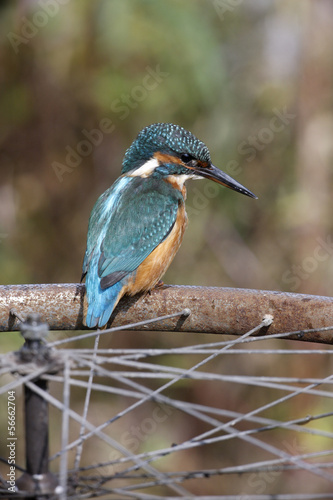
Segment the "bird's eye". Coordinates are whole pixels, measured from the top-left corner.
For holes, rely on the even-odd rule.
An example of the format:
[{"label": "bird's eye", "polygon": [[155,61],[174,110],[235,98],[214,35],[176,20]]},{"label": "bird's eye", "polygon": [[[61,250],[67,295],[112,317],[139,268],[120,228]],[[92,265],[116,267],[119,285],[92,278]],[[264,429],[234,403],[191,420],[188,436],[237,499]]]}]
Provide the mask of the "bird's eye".
[{"label": "bird's eye", "polygon": [[193,161],[193,156],[192,156],[189,154],[185,153],[180,156],[182,157],[180,157],[183,163],[189,163],[192,159]]}]

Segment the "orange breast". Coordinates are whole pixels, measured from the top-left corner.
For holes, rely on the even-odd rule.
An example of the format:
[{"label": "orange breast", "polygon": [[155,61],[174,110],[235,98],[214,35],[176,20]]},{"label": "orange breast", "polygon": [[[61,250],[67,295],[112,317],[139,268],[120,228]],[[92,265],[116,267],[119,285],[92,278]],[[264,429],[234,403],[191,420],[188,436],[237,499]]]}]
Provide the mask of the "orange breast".
[{"label": "orange breast", "polygon": [[187,224],[187,217],[184,204],[183,202],[178,211],[177,218],[172,230],[164,241],[156,247],[153,251],[141,264],[137,270],[134,280],[127,285],[124,289],[124,294],[134,295],[135,294],[142,291],[147,291],[153,288],[158,282],[169,266],[179,248],[180,247]]}]

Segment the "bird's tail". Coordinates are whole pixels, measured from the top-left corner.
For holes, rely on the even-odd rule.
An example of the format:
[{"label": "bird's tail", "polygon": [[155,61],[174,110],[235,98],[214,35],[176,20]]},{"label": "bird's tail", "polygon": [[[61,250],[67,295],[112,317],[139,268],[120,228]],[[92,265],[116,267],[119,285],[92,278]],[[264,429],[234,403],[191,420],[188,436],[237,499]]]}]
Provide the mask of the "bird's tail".
[{"label": "bird's tail", "polygon": [[86,326],[90,328],[99,327],[106,325],[114,309],[122,296],[123,284],[121,280],[110,287],[105,289],[101,288],[99,279],[96,273],[87,273],[86,280],[86,297],[84,310]]}]

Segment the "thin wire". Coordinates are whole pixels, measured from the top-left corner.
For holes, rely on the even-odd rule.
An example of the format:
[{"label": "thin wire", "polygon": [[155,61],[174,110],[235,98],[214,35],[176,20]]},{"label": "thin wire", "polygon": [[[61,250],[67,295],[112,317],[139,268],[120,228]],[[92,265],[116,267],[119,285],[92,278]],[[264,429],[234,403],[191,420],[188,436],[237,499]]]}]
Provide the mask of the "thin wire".
[{"label": "thin wire", "polygon": [[[88,412],[91,394],[94,374],[94,370],[95,369],[91,368],[88,381],[85,400],[82,418],[86,421]],[[79,468],[81,458],[83,449],[83,437],[85,433],[85,427],[81,424],[80,432],[78,437],[82,440],[77,446],[76,454],[74,464],[74,470],[78,470]],[[95,363],[96,361],[98,347],[99,343],[100,335],[97,335],[95,339],[92,362]],[[68,443],[67,441],[66,447]]]},{"label": "thin wire", "polygon": [[[169,450],[163,450],[163,455],[170,451],[176,451],[177,446]],[[273,447],[268,447],[267,445],[263,444],[261,445],[268,449],[276,451]],[[277,451],[281,453],[284,453],[284,456],[289,458],[291,459],[294,458],[290,456],[283,452],[280,452],[280,450],[277,450]],[[148,395],[149,399],[151,396],[156,394],[156,391],[155,391]],[[242,340],[241,339],[237,339],[237,340],[231,343],[232,344],[237,343]],[[144,456],[151,456],[151,454],[142,454],[142,458]],[[126,461],[128,461],[125,459],[120,459],[121,462]],[[244,433],[244,435],[251,432],[252,431],[249,431]],[[179,448],[183,448],[184,444],[179,446]],[[249,335],[253,332],[249,332],[245,335]],[[188,370],[184,372],[186,374],[190,371]],[[119,414],[114,418],[119,418]],[[233,429],[231,427],[232,431],[238,432]],[[307,468],[307,464],[305,464],[304,467]],[[311,469],[312,473],[313,472],[315,470]],[[224,348],[223,349],[227,349],[227,346]],[[236,436],[239,437],[240,433]],[[204,360],[205,363],[208,360]],[[195,367],[191,367],[193,368],[189,370],[191,370]],[[261,325],[259,325],[260,329]],[[165,388],[165,386],[162,387]],[[140,404],[142,400],[141,399]],[[162,389],[161,387],[160,390]]]},{"label": "thin wire", "polygon": [[[323,379],[300,379],[295,378],[291,379],[286,377],[254,377],[234,375],[229,376],[216,374],[209,372],[208,373],[200,371],[201,372],[190,375],[194,379],[205,380],[213,380],[227,382],[241,383],[249,385],[258,385],[265,387],[289,391],[295,391],[297,388],[275,383],[278,381],[301,383],[306,383],[310,381],[316,384],[321,384]],[[150,378],[172,378],[176,375],[183,373],[182,369],[170,366],[146,363],[125,359],[119,359],[100,357],[98,359],[98,363],[110,363],[119,364],[122,366],[130,366],[139,369],[141,373],[133,372],[122,372],[123,376],[131,377]],[[308,393],[320,396],[333,398],[333,394],[326,391],[321,391],[309,390]],[[152,374],[148,374],[142,371],[143,369],[150,370],[156,372]],[[163,373],[156,373],[158,369]],[[328,385],[333,382],[327,381]],[[110,376],[113,372],[109,372]],[[114,372],[115,374],[119,372]]]},{"label": "thin wire", "polygon": [[[135,403],[131,405],[113,417],[96,428],[96,431],[102,430],[106,427],[141,405],[146,402],[153,399],[157,395],[164,390],[183,378],[187,377],[197,369],[213,359],[225,350],[228,349],[228,345],[220,350],[206,358],[182,373],[154,391],[150,393]],[[231,342],[230,345],[234,345],[240,342],[242,338],[245,338],[253,333],[257,331],[267,324],[267,320],[265,318],[260,324],[253,329],[246,333],[240,338],[238,338]],[[95,431],[90,431],[92,432],[86,434],[83,439],[87,439],[91,437],[95,432]]]},{"label": "thin wire", "polygon": [[[110,354],[121,357],[119,359],[140,359],[145,357],[149,357],[182,354],[189,354],[194,355],[215,353],[217,349],[205,348],[196,349],[195,345],[191,346],[160,349],[117,349],[111,348],[98,350],[99,354],[104,355]],[[320,355],[333,354],[333,349],[329,349],[325,350],[321,349],[304,350],[300,349],[291,349],[229,349],[225,354],[273,354],[296,355],[300,354],[305,355],[318,354]],[[87,354],[92,354],[93,350],[89,348],[81,349],[79,348],[74,350],[66,349],[66,352],[71,352],[82,355]],[[223,342],[223,346],[228,343]]]},{"label": "thin wire", "polygon": [[20,386],[25,384],[31,380],[35,379],[42,375],[43,374],[48,370],[48,366],[39,369],[7,384],[4,387],[0,388],[0,395],[13,389],[15,389]]},{"label": "thin wire", "polygon": [[[70,367],[69,358],[66,358],[64,368],[63,400],[62,423],[62,434],[61,445],[62,449],[65,449],[68,443],[69,437],[69,417],[70,395],[70,386],[69,382],[70,376]],[[68,455],[66,452],[62,454],[60,461],[60,469],[59,473],[60,477],[60,485],[62,489],[60,496],[60,500],[67,500],[67,489],[68,467]]]},{"label": "thin wire", "polygon": [[[98,366],[97,370],[100,376],[111,377],[123,382],[123,383],[128,384],[133,387],[138,388],[142,392],[131,394],[133,393],[128,394],[128,391],[123,390],[123,395],[129,395],[129,397],[142,397],[143,392],[151,396],[151,391],[143,386],[136,383],[130,384],[128,380],[125,376],[123,372],[119,373],[120,372],[111,372]],[[306,432],[313,434],[317,434],[322,436],[332,438],[333,434],[326,431],[317,431],[314,429],[306,429],[302,428],[301,431]],[[276,427],[286,426],[282,424],[278,421],[275,421],[266,419],[268,423],[272,424]],[[172,401],[164,398],[165,397],[158,396],[159,400],[168,404],[172,404]],[[304,419],[300,419],[303,423],[311,421],[311,417],[308,416]],[[120,389],[115,389],[114,393],[122,393]],[[243,418],[245,414],[237,414]],[[298,389],[293,388],[294,392]],[[324,415],[327,416],[331,414],[329,413]],[[308,393],[312,392],[309,389]],[[300,431],[298,427],[296,430]],[[105,425],[109,425],[106,422]],[[103,391],[104,386],[102,386]],[[277,387],[280,389],[280,386]],[[216,422],[213,424],[216,425]],[[265,384],[262,385],[265,386]],[[154,398],[157,399],[157,397]]]},{"label": "thin wire", "polygon": [[183,309],[182,311],[175,313],[167,315],[161,316],[147,320],[141,321],[103,330],[98,330],[91,333],[78,335],[74,337],[69,338],[60,340],[49,344],[48,343],[49,347],[54,347],[59,345],[77,340],[81,340],[99,335],[105,334],[137,327],[143,326],[161,321],[179,316],[184,316],[186,317],[190,315],[190,309]]},{"label": "thin wire", "polygon": [[[182,445],[176,446],[168,449],[160,450],[160,453],[155,453],[155,452],[144,454],[138,455],[142,458],[156,456],[154,455],[160,456],[164,455],[170,452],[177,451],[184,448],[187,443],[183,443]],[[266,449],[274,453],[283,454],[284,458],[293,461],[297,460],[295,458],[271,446],[266,445],[262,444]],[[315,467],[309,467],[308,464],[301,464],[305,469],[309,468],[311,472],[312,472],[325,477],[325,479],[331,480],[331,476],[328,475],[320,471],[316,471]],[[225,439],[225,436],[224,437],[208,440],[207,440],[199,445],[220,441]],[[245,431],[245,433],[238,433],[236,437],[240,437],[243,434],[244,436],[253,432],[254,431]],[[228,431],[230,429],[230,423],[223,425],[224,429]],[[119,460],[119,462],[129,461],[127,459],[124,458]],[[150,396],[156,394],[156,390],[150,394]],[[114,419],[119,418],[119,413]],[[234,432],[236,430],[231,428]],[[242,421],[242,418],[238,419]],[[185,373],[189,372],[187,370]],[[305,388],[303,391],[307,389]],[[108,423],[104,424],[107,425]]]},{"label": "thin wire", "polygon": [[[280,334],[263,337],[239,338],[234,342],[227,342],[211,344],[206,344],[202,347],[197,346],[172,349],[168,350],[156,349],[142,350],[138,354],[137,350],[114,349],[102,350],[95,349],[91,350],[70,350],[64,351],[77,362],[79,367],[82,364],[89,366],[90,370],[69,370],[69,376],[59,377],[46,374],[42,378],[63,382],[67,380],[68,386],[73,385],[84,387],[89,391],[94,390],[101,390],[121,394],[133,398],[140,398],[139,405],[148,400],[167,402],[174,407],[182,410],[214,425],[214,429],[193,438],[192,441],[198,440],[200,446],[235,438],[245,439],[250,438],[257,441],[252,435],[256,433],[277,428],[284,428],[301,432],[332,437],[331,433],[314,429],[303,428],[299,425],[317,419],[332,416],[332,412],[315,416],[308,416],[301,419],[282,422],[257,416],[257,412],[263,411],[302,393],[318,396],[333,397],[328,391],[320,391],[313,389],[319,385],[332,385],[332,376],[324,379],[285,377],[253,377],[231,376],[202,372],[192,372],[188,374],[189,370],[180,370],[173,367],[161,366],[153,367],[148,363],[138,362],[139,359],[168,354],[178,354],[205,355],[210,354],[214,357],[219,355],[222,350],[211,350],[211,346],[227,346],[260,340],[265,340],[293,335],[300,333],[332,329],[332,327],[327,327],[323,329],[317,329]],[[110,387],[93,383],[93,375],[103,376],[103,374],[133,387],[135,382],[128,380],[132,377],[159,378],[171,378],[170,385],[185,377],[195,380],[207,380],[223,382],[232,382],[240,384],[248,383],[262,387],[268,387],[278,390],[292,391],[292,393],[251,412],[243,413],[230,412],[202,405],[171,400],[163,395],[135,383],[140,390],[132,391]],[[301,460],[313,456],[322,456],[333,453],[332,450],[315,454],[299,455],[293,457],[288,454],[281,456],[284,452],[278,450],[280,454],[279,458],[268,460],[254,464],[247,464],[234,468],[216,469],[216,474],[255,472],[254,466],[257,465],[257,471],[270,470],[267,464],[284,464],[282,470],[305,470]],[[127,487],[114,489],[102,488],[102,484],[115,476],[102,477],[94,484],[99,490],[86,486],[87,493],[69,498],[88,498],[93,491],[95,496],[111,493],[136,498],[161,498],[160,496],[150,495],[126,491]],[[135,489],[159,485],[168,485],[172,478],[179,474],[177,482],[194,478],[191,471],[165,474],[159,478],[154,473],[150,476],[142,474],[135,476],[142,479],[153,478],[137,486],[130,487]],[[332,354],[333,350],[299,350],[231,349],[227,348],[224,352],[228,354],[262,354],[266,353],[275,354]],[[267,426],[240,432],[235,429],[230,432],[230,427],[235,420],[239,422],[244,421],[266,424]],[[132,367],[134,371],[121,372],[103,370],[98,364],[112,363]],[[142,467],[131,455],[123,458],[113,463],[124,463],[129,460],[135,463],[131,468],[121,472],[117,477],[123,477],[130,478],[128,471]],[[205,420],[203,412],[212,412],[220,416],[227,416],[233,420],[223,424],[219,421],[210,417]],[[333,498],[333,496],[299,495],[274,495],[275,499],[291,497],[300,499],[309,498]],[[213,434],[223,427],[230,435],[202,440],[202,436]],[[311,470],[329,468],[330,464],[324,463],[306,464]],[[269,495],[246,495],[247,500],[252,499],[273,498]],[[292,383],[312,384],[302,389],[285,385]],[[276,449],[272,447],[268,448],[264,444],[260,445],[256,442],[256,445],[276,454]],[[159,457],[150,455],[149,460],[143,461],[146,471],[149,462]],[[240,496],[229,495],[225,496],[211,497],[212,498],[229,498],[235,500]],[[75,380],[73,376],[88,376],[88,381]],[[87,426],[81,422],[81,429],[90,431],[97,428]],[[147,321],[150,322],[159,321],[176,315],[170,315]],[[111,329],[107,331],[90,333],[89,337],[115,330]],[[101,354],[109,354],[114,355],[111,359],[101,356]],[[182,448],[172,447],[171,452],[180,451]],[[146,457],[147,454],[136,455],[136,459]],[[17,365],[9,364],[14,372]],[[127,413],[119,414],[114,418],[119,418]],[[65,450],[70,447],[67,439]],[[285,464],[286,461],[293,461],[293,464]],[[140,374],[136,373],[134,369],[141,370]],[[202,361],[206,364],[210,357]],[[260,463],[263,463],[262,469],[258,468]],[[119,329],[129,328],[130,324]],[[167,384],[158,390],[163,391]],[[147,373],[141,373],[144,368]],[[78,338],[85,338],[81,334]],[[205,471],[198,471],[199,475]],[[89,360],[86,354],[90,353]],[[173,495],[172,499],[179,498]],[[37,377],[35,371],[33,378]],[[209,474],[209,469],[204,473]],[[142,324],[148,324],[145,320]],[[94,432],[90,435],[99,434]],[[23,384],[21,379],[19,385]],[[72,338],[65,341],[72,341]],[[332,480],[329,474],[328,479]],[[180,446],[185,446],[186,442]],[[294,462],[291,458],[295,458]]]},{"label": "thin wire", "polygon": [[[262,494],[256,495],[246,494],[241,496],[239,495],[215,495],[195,496],[196,500],[239,500],[243,498],[247,500],[328,500],[333,498],[333,494],[317,493],[315,494],[278,494],[270,495]],[[112,488],[112,493],[122,494],[139,500],[160,500],[165,497],[158,496],[154,495],[140,494],[137,492],[130,494],[130,492],[121,488]],[[172,500],[177,500],[178,497],[172,497]]]},{"label": "thin wire", "polygon": [[[138,467],[141,467],[150,472],[155,476],[163,478],[163,473],[157,470],[153,467],[137,458],[137,456],[130,453],[126,448],[106,434],[102,433],[99,429],[94,427],[89,421],[85,420],[72,409],[67,409],[69,416],[78,422],[83,424],[91,433],[96,435],[106,443],[124,455],[127,455],[128,459],[137,463]],[[27,386],[50,403],[60,410],[64,412],[64,405],[59,401],[45,391],[44,391],[32,382],[27,382]],[[191,495],[190,493],[180,486],[175,486],[171,489],[183,495]],[[51,460],[62,454],[67,452],[69,449],[68,444],[66,447],[49,459]]]}]

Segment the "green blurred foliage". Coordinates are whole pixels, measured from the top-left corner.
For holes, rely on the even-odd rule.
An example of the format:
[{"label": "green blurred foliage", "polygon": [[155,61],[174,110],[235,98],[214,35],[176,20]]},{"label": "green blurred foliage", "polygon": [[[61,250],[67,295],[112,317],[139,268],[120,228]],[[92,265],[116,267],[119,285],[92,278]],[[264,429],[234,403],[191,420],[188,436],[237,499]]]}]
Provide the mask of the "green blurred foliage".
[{"label": "green blurred foliage", "polygon": [[[333,77],[333,3],[329,0],[295,2],[207,0],[73,0],[57,4],[52,11],[48,0],[15,0],[0,3],[0,268],[2,284],[26,283],[77,282],[80,278],[89,215],[96,198],[119,176],[123,154],[141,128],[157,121],[177,123],[189,129],[208,145],[215,164],[237,179],[258,195],[259,200],[255,201],[225,189],[215,189],[206,181],[189,183],[188,201],[189,225],[183,244],[164,280],[168,283],[258,288],[331,295],[333,291],[332,227]],[[119,345],[179,344],[193,337],[170,337],[136,333],[117,337]],[[240,390],[222,395],[213,391],[204,397],[219,398],[226,407],[242,404],[244,412],[251,395]],[[239,363],[244,370],[285,371],[258,356]],[[239,448],[227,450],[233,463],[238,463]],[[289,375],[297,376],[305,367],[290,365]],[[192,453],[194,467],[201,468],[200,454]],[[202,398],[199,383],[191,397]],[[178,433],[188,430],[184,419]],[[312,368],[316,372],[320,368],[313,361]],[[232,362],[224,370],[234,370]]]}]

